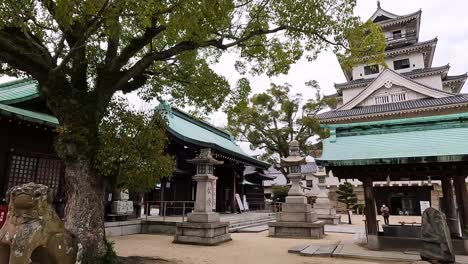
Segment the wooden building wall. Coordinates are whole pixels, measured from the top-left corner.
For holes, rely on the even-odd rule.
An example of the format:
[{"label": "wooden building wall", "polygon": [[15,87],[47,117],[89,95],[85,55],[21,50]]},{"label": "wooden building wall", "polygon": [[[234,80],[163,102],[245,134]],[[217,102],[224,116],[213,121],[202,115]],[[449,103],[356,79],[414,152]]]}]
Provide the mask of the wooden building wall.
[{"label": "wooden building wall", "polygon": [[31,181],[47,185],[54,189],[57,201],[63,194],[62,188],[63,184],[64,167],[63,164],[56,154],[54,148],[54,141],[55,133],[52,128],[28,122],[2,117],[0,121],[0,198],[4,198],[8,188],[18,184],[26,183]]}]

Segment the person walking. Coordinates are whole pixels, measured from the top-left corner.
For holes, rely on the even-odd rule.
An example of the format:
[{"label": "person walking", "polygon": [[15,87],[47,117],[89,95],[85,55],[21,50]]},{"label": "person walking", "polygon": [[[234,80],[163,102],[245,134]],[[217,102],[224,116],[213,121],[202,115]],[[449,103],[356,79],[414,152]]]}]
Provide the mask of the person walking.
[{"label": "person walking", "polygon": [[389,209],[385,204],[381,207],[380,211],[384,219],[384,221],[385,225],[389,225]]}]

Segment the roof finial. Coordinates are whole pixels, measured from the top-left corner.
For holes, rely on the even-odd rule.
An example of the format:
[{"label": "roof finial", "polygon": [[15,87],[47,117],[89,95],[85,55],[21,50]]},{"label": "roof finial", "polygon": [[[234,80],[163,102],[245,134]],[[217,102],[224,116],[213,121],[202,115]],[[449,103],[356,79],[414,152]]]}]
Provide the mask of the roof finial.
[{"label": "roof finial", "polygon": [[380,1],[377,1],[377,6],[379,10],[381,7]]}]

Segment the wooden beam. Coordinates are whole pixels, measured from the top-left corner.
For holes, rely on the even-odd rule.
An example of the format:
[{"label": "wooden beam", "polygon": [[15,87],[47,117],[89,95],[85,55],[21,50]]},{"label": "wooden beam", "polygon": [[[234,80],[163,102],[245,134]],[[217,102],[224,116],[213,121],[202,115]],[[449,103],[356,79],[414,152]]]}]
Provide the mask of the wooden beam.
[{"label": "wooden beam", "polygon": [[465,179],[467,177],[458,175],[453,178],[453,183],[455,187],[456,197],[459,212],[461,228],[462,230],[463,237],[467,237],[468,235],[468,193],[467,191]]},{"label": "wooden beam", "polygon": [[458,222],[454,198],[454,193],[453,188],[452,181],[451,177],[444,177],[441,181],[442,185],[443,197],[442,199],[444,212],[446,214],[447,222],[450,231],[452,236],[453,237],[460,236],[459,231]]},{"label": "wooden beam", "polygon": [[370,235],[377,235],[378,233],[377,219],[375,202],[374,191],[372,181],[373,183],[372,179],[368,178],[364,178],[363,181],[364,192],[365,200],[365,209],[366,221],[367,233]]}]

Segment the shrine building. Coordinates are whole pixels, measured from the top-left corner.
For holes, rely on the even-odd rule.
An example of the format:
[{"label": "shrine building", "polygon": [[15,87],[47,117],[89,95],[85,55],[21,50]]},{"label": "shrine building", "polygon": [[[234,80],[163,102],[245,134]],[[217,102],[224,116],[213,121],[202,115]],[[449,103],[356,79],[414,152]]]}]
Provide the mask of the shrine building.
[{"label": "shrine building", "polygon": [[[383,232],[377,221],[377,209],[385,203],[393,213],[406,208],[416,211],[422,211],[425,205],[432,206],[445,212],[454,243],[456,252],[466,253],[468,222],[468,195],[465,181],[468,171],[468,94],[460,93],[468,75],[449,75],[450,65],[433,65],[433,59],[438,39],[419,40],[421,11],[405,15],[397,15],[385,10],[378,3],[378,8],[370,19],[381,26],[386,39],[385,62],[387,66],[359,64],[351,69],[343,69],[347,82],[335,84],[337,103],[336,107],[330,111],[318,115],[322,127],[330,130],[330,137],[323,140],[323,154],[316,161],[340,179],[357,179],[363,183],[366,212],[366,225],[369,248],[374,249],[398,247],[418,248],[420,226],[415,226],[402,231],[403,227],[383,225]],[[441,183],[443,196],[440,205],[431,203],[430,193],[434,187],[434,183]],[[401,182],[420,182],[414,185],[402,185]]]},{"label": "shrine building", "polygon": [[[264,209],[263,180],[273,179],[263,174],[263,170],[269,168],[269,164],[258,160],[243,152],[230,134],[203,121],[199,120],[176,108],[163,103],[162,107],[168,121],[167,134],[168,138],[167,149],[168,153],[174,156],[177,164],[172,177],[165,179],[155,186],[153,190],[145,195],[143,204],[136,194],[130,194],[130,199],[134,201],[135,208],[143,207],[146,201],[151,201],[153,206],[160,208],[164,205],[167,214],[182,214],[181,207],[182,202],[187,205],[186,212],[191,211],[195,200],[196,183],[192,178],[196,171],[196,165],[187,163],[187,159],[193,159],[202,148],[211,148],[214,158],[224,161],[223,165],[214,167],[214,175],[218,177],[216,184],[213,210],[220,212],[235,212],[239,210],[235,196],[244,197],[251,210]],[[45,101],[39,94],[36,81],[29,79],[21,79],[0,84],[0,201],[4,200],[6,191],[10,188],[17,185],[32,182],[49,186],[53,193],[53,202],[62,217],[66,201],[66,193],[64,181],[65,168],[64,164],[55,151],[54,142],[57,133],[56,129],[59,125],[58,121],[47,108]],[[107,200],[107,213],[110,213],[110,206],[111,200]],[[138,216],[136,209],[131,216]]]}]

